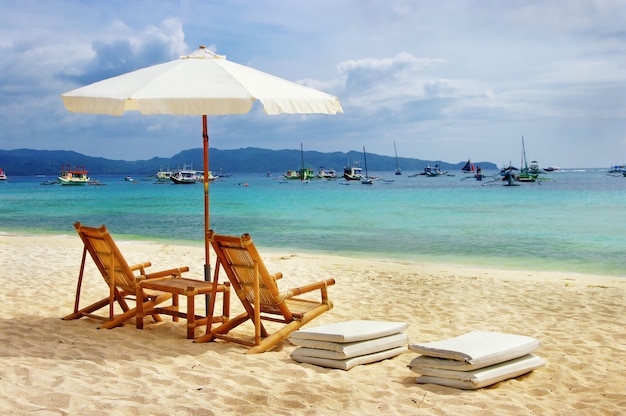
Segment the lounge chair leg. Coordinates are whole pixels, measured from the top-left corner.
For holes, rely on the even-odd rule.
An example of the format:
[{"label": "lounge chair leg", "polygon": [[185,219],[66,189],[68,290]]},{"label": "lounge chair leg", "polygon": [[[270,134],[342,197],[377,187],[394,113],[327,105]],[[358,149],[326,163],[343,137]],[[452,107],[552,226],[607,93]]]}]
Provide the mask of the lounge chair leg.
[{"label": "lounge chair leg", "polygon": [[216,334],[224,334],[228,332],[232,329],[248,320],[249,316],[247,312],[245,312],[234,318],[229,320],[216,328],[210,331],[211,326],[211,322],[207,323],[207,330],[206,334],[195,339],[194,342],[199,343],[212,341],[215,337]]}]

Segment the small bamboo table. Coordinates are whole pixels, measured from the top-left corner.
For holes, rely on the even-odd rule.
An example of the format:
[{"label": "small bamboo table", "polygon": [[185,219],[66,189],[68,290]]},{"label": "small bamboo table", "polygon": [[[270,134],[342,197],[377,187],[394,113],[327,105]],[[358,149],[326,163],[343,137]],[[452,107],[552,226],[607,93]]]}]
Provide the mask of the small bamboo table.
[{"label": "small bamboo table", "polygon": [[[143,329],[143,317],[148,315],[157,314],[165,314],[173,317],[173,321],[177,322],[179,318],[187,319],[187,339],[195,339],[195,329],[197,326],[206,325],[209,320],[213,323],[222,323],[228,321],[230,310],[230,282],[215,285],[215,293],[213,293],[214,289],[214,282],[183,278],[173,278],[171,279],[146,279],[141,282],[141,287],[144,289],[166,292],[172,294],[172,306],[167,306],[155,307],[149,310],[143,310],[139,301],[138,304],[136,324],[138,329]],[[195,306],[195,296],[202,295],[209,296],[216,295],[221,292],[223,294],[222,311],[222,316],[208,316],[196,315]],[[187,296],[187,313],[179,311],[178,295]],[[208,314],[207,310],[204,314]]]}]

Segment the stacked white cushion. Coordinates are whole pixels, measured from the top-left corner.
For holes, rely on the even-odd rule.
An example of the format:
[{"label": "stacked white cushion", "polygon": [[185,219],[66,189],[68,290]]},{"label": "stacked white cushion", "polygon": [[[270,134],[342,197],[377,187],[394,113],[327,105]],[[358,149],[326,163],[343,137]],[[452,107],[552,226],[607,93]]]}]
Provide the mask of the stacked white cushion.
[{"label": "stacked white cushion", "polygon": [[417,379],[417,383],[431,383],[466,389],[472,389],[484,387],[507,379],[519,376],[545,364],[542,359],[530,353],[539,348],[539,342],[534,338],[518,335],[479,331],[475,331],[455,338],[423,344],[409,344],[409,350],[422,354],[415,358],[409,363],[409,368],[422,375]]},{"label": "stacked white cushion", "polygon": [[356,365],[369,363],[393,357],[407,351],[408,338],[406,334],[401,332],[409,326],[404,322],[392,322],[357,320],[331,324],[294,332],[289,337],[290,342],[300,347],[291,352],[291,357],[295,361],[333,368],[347,370]]}]

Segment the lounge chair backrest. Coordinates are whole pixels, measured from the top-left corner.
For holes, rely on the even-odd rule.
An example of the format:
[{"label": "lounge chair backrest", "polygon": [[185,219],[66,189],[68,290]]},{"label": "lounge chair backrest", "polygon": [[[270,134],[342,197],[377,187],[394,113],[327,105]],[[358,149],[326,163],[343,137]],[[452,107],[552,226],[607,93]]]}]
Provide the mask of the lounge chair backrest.
[{"label": "lounge chair backrest", "polygon": [[218,258],[218,263],[221,263],[234,289],[239,295],[243,293],[244,296],[251,305],[255,305],[255,276],[258,276],[260,308],[261,312],[283,315],[287,319],[292,319],[291,313],[285,304],[285,295],[280,293],[276,281],[276,276],[269,273],[249,234],[244,234],[240,237],[212,234],[210,236],[211,243]]},{"label": "lounge chair backrest", "polygon": [[[133,294],[135,290],[135,275],[124,258],[104,224],[98,228],[82,226],[79,222],[74,225],[80,237],[102,275],[109,286],[113,286]],[[149,264],[145,264],[138,267],[143,275],[143,266],[149,266]]]}]

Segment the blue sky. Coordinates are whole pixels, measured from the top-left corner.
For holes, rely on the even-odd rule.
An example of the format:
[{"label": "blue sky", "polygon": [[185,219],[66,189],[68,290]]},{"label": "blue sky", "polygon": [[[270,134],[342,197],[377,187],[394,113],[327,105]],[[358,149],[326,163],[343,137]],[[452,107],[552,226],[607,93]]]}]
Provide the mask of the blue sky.
[{"label": "blue sky", "polygon": [[266,0],[196,1],[0,0],[0,150],[21,148],[67,150],[114,159],[135,160],[172,156],[182,150],[201,147],[201,119],[189,116],[143,116],[131,112],[119,117],[67,113],[59,94],[92,82],[180,57],[204,44],[231,60],[338,96],[346,113],[334,116],[264,115],[258,108],[245,115],[209,117],[209,132],[212,148],[233,149],[250,146],[274,149],[305,149],[325,152],[359,150],[393,156],[395,140],[399,156],[453,162],[467,160],[519,164],[522,135],[525,140],[528,159],[537,159],[541,166],[606,167],[626,160],[626,0],[433,0]]}]

